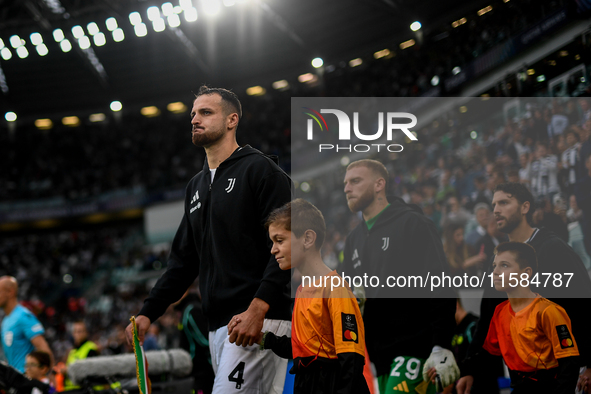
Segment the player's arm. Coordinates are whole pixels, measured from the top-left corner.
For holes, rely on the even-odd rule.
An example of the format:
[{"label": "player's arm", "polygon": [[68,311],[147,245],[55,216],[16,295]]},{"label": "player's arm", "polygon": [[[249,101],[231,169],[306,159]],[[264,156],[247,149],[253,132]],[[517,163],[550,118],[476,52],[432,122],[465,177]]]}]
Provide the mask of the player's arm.
[{"label": "player's arm", "polygon": [[293,359],[292,346],[292,342],[290,337],[286,336],[281,336],[279,337],[272,332],[269,331],[264,333],[260,342],[260,346],[264,349],[268,349],[273,351],[276,355],[282,358],[289,359]]},{"label": "player's arm", "polygon": [[[166,310],[169,305],[181,299],[185,292],[193,282],[199,273],[199,256],[196,249],[193,237],[193,233],[190,225],[186,207],[185,213],[173,241],[168,262],[167,269],[152,289],[137,317],[136,321],[140,343],[143,344],[144,336],[152,322],[159,318]],[[126,336],[129,344],[131,345],[133,340],[131,333],[132,324],[129,324],[126,329]]]},{"label": "player's arm", "polygon": [[54,363],[54,358],[53,353],[46,340],[43,335],[38,335],[30,339],[30,341],[34,348],[38,351],[42,351],[49,354],[50,358],[50,371]]}]

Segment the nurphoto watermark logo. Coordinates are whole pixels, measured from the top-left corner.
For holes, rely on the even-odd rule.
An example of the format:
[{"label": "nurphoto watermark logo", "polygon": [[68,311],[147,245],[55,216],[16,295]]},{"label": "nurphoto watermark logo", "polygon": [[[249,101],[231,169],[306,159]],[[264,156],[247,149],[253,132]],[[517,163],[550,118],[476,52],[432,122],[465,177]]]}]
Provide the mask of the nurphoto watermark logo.
[{"label": "nurphoto watermark logo", "polygon": [[[378,152],[382,150],[394,153],[402,152],[404,148],[401,144],[392,143],[395,132],[402,132],[410,141],[417,141],[417,135],[409,130],[417,125],[417,118],[414,114],[406,112],[377,112],[377,131],[365,132],[360,131],[359,112],[353,112],[353,122],[345,111],[333,108],[329,109],[324,108],[319,111],[303,106],[304,114],[308,116],[306,128],[307,140],[311,141],[314,137],[314,128],[318,129],[322,132],[330,132],[325,117],[321,114],[330,114],[336,116],[338,123],[338,144],[322,143],[318,144],[318,152],[328,151],[339,152],[343,151],[360,153],[374,151]],[[351,130],[356,140],[367,141],[368,143],[351,144],[352,136]],[[379,139],[383,141],[384,131],[387,143],[376,143]],[[363,125],[367,131],[371,124]]]}]

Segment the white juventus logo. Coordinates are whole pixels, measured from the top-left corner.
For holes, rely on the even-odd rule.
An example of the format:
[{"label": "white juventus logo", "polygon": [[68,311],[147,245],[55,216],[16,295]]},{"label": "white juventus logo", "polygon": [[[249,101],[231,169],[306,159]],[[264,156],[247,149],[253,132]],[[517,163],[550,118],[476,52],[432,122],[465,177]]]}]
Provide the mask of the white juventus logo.
[{"label": "white juventus logo", "polygon": [[228,187],[224,190],[228,193],[229,193],[233,190],[235,183],[236,178],[228,178],[229,183]]},{"label": "white juventus logo", "polygon": [[384,242],[384,243],[381,248],[382,248],[382,250],[386,251],[388,249],[389,245],[389,237],[385,237],[383,238],[382,238]]}]

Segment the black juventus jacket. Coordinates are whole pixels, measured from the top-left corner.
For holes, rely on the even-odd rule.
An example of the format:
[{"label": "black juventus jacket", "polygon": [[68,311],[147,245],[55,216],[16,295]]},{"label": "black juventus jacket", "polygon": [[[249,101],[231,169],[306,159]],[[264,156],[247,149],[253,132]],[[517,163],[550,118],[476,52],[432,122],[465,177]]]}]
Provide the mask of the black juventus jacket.
[{"label": "black juventus jacket", "polygon": [[[563,307],[571,320],[573,335],[579,348],[580,356],[578,360],[581,365],[591,366],[591,342],[586,331],[588,326],[588,312],[591,301],[591,281],[588,273],[580,258],[573,249],[553,232],[545,228],[539,228],[527,242],[535,249],[538,259],[538,275],[540,286],[531,285],[531,290]],[[461,371],[462,376],[475,374],[477,366],[474,360],[478,360],[488,356],[481,354],[486,352],[482,347],[486,338],[488,331],[496,306],[507,299],[506,293],[497,291],[490,286],[490,282],[485,281],[485,286],[480,308],[480,317],[473,341],[470,346],[466,359],[462,365],[466,366]],[[561,274],[562,285],[558,286],[560,282],[556,282],[557,286],[550,286],[554,278],[550,277],[545,287],[543,286],[548,278],[547,273],[553,274],[557,273]],[[568,287],[565,286],[569,277],[565,273],[573,274]]]},{"label": "black juventus jacket", "polygon": [[[378,376],[389,373],[390,367],[397,356],[410,356],[427,359],[435,344],[449,349],[455,328],[455,294],[442,292],[431,293],[429,286],[422,289],[412,284],[405,287],[388,287],[386,281],[389,276],[421,276],[424,280],[428,273],[441,276],[446,266],[446,259],[441,240],[432,221],[425,216],[417,206],[404,203],[402,199],[389,197],[391,205],[382,212],[370,231],[364,222],[355,228],[347,237],[341,274],[343,277],[364,276],[378,276],[380,284],[376,287],[370,286],[365,287],[366,300],[363,315],[366,333],[366,340],[370,361],[375,364]],[[352,282],[351,289],[358,287]]]},{"label": "black juventus jacket", "polygon": [[291,200],[291,180],[270,157],[247,145],[238,149],[217,168],[213,182],[211,182],[211,172],[206,161],[203,170],[190,181],[186,189],[184,216],[172,244],[167,269],[151,291],[139,314],[147,316],[152,322],[162,315],[170,304],[179,300],[198,275],[202,299],[203,311],[208,319],[209,330],[214,330],[228,324],[232,316],[245,311],[256,296],[271,305],[265,318],[291,320],[289,283],[291,271],[282,271],[270,252],[272,244],[264,227],[266,219],[272,210],[281,206]]}]

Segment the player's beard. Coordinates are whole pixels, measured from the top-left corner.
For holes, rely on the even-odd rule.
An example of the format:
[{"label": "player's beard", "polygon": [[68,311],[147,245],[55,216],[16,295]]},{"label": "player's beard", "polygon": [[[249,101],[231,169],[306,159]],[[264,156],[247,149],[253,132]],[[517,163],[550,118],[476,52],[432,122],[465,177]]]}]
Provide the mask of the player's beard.
[{"label": "player's beard", "polygon": [[509,234],[518,227],[522,220],[522,218],[521,214],[517,211],[515,213],[508,217],[502,217],[505,218],[505,225],[501,227],[498,228],[498,230],[506,234]]},{"label": "player's beard", "polygon": [[367,188],[360,196],[356,198],[351,200],[347,200],[348,208],[354,213],[361,211],[367,208],[374,200],[374,196],[371,188]]},{"label": "player's beard", "polygon": [[200,147],[208,147],[212,145],[222,139],[225,133],[223,129],[218,129],[218,130],[206,132],[203,131],[199,133],[192,133],[192,142],[195,146]]}]

